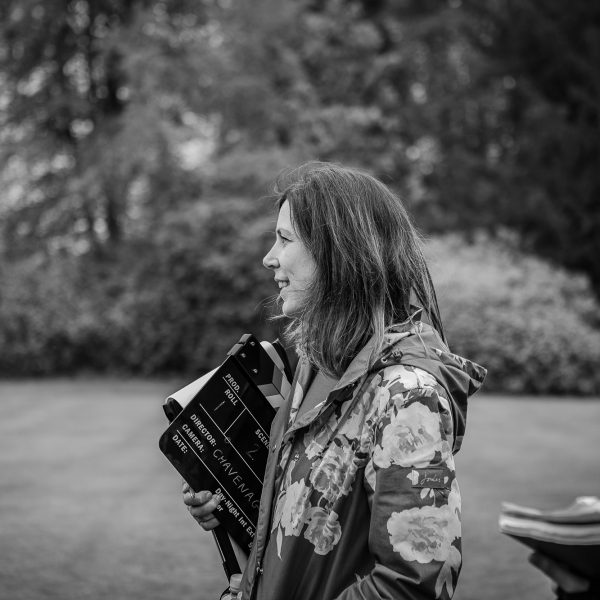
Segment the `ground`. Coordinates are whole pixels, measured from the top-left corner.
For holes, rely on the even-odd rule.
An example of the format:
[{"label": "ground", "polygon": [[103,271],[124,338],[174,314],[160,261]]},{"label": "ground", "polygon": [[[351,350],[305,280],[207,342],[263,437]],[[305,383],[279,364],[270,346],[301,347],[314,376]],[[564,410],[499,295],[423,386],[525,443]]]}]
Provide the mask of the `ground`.
[{"label": "ground", "polygon": [[[158,449],[158,437],[167,424],[160,406],[165,396],[185,382],[171,381],[153,382],[80,379],[0,383],[0,599],[5,600],[164,600],[168,598],[215,600],[226,584],[213,540],[190,518],[181,501],[180,479]],[[457,458],[457,470],[463,496],[464,565],[455,600],[551,599],[548,581],[526,563],[527,548],[497,533],[497,519],[502,499],[542,507],[566,505],[575,495],[600,494],[600,427],[600,400],[480,396],[472,398],[464,446]]]}]

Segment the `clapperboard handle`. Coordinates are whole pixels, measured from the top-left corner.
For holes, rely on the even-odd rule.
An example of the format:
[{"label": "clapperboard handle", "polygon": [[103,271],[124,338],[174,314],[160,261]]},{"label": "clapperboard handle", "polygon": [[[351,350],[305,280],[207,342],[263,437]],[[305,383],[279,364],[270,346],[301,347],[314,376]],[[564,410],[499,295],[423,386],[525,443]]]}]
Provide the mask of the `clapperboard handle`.
[{"label": "clapperboard handle", "polygon": [[242,572],[238,562],[229,536],[227,531],[223,525],[219,525],[214,529],[212,531],[222,562],[227,579],[229,580],[233,574]]}]

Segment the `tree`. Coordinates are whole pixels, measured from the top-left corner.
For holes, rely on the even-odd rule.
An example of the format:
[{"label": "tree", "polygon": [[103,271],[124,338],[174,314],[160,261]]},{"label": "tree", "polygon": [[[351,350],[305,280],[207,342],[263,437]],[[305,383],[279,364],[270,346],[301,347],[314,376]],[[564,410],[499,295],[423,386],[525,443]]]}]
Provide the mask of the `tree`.
[{"label": "tree", "polygon": [[469,231],[482,227],[498,235],[512,230],[524,247],[567,267],[586,273],[600,294],[600,239],[596,232],[600,224],[599,116],[600,108],[600,45],[600,5],[580,0],[566,4],[557,0],[491,0],[455,2],[454,17],[436,27],[453,39],[447,49],[460,66],[460,77],[446,89],[445,99],[435,112],[431,126],[439,141],[440,159],[426,182],[425,202],[418,209],[434,231],[452,228]]},{"label": "tree", "polygon": [[[4,167],[1,177],[13,201],[3,203],[5,253],[29,253],[43,246],[94,247],[103,241],[118,242],[128,227],[131,213],[152,218],[154,212],[162,213],[187,181],[190,195],[197,193],[197,186],[178,165],[172,142],[187,106],[199,94],[192,73],[170,67],[179,61],[189,66],[189,54],[197,45],[182,38],[185,31],[206,23],[206,7],[202,2],[133,0],[119,2],[112,0],[30,0],[26,2],[11,0],[0,6],[0,76],[3,86],[0,114],[3,128],[0,146]],[[147,191],[158,181],[164,182],[166,170],[171,174],[172,190],[161,189],[164,195],[157,199]]]}]

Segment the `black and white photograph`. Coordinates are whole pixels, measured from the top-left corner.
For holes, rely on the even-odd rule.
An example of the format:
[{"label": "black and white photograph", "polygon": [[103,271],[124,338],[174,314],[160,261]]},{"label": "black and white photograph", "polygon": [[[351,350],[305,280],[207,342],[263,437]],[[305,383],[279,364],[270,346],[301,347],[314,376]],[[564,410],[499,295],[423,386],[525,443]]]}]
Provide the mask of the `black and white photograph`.
[{"label": "black and white photograph", "polygon": [[600,3],[585,0],[0,0],[0,600],[600,600]]}]

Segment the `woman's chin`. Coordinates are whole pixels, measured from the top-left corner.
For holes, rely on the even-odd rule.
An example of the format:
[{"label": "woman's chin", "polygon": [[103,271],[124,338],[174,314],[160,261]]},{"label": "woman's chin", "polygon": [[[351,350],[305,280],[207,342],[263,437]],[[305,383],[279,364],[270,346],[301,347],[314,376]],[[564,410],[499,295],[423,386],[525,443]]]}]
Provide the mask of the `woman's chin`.
[{"label": "woman's chin", "polygon": [[282,312],[284,316],[292,318],[297,316],[300,312],[300,307],[297,302],[292,301],[289,299],[284,299],[281,308]]},{"label": "woman's chin", "polygon": [[283,315],[290,318],[294,316],[294,312],[293,308],[287,307],[285,301],[282,306],[282,311]]},{"label": "woman's chin", "polygon": [[281,304],[281,310],[284,316],[291,318],[297,318],[301,316],[305,308],[304,304],[306,300],[306,295],[303,290],[289,289],[288,287],[284,287],[281,291],[279,297]]}]

